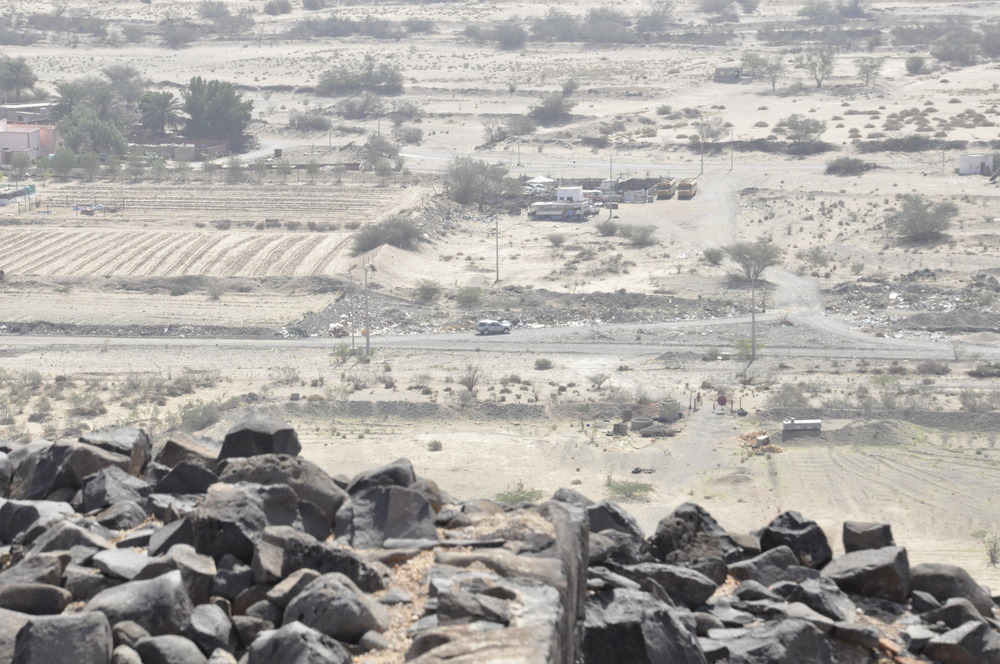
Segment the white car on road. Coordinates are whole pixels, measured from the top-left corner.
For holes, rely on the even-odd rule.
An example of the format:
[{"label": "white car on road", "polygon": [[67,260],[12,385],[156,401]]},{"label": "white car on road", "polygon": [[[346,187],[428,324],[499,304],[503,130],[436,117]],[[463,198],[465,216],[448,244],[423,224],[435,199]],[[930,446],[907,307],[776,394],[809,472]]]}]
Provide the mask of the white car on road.
[{"label": "white car on road", "polygon": [[511,328],[511,323],[507,321],[486,320],[482,320],[476,323],[476,332],[480,334],[506,334],[510,332]]}]

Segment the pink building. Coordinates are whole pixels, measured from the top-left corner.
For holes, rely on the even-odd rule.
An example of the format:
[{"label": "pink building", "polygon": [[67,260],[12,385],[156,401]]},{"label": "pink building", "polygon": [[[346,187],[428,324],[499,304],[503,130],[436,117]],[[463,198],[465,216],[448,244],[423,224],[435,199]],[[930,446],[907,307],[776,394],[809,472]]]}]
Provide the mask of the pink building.
[{"label": "pink building", "polygon": [[16,152],[24,152],[33,160],[44,154],[53,154],[59,146],[58,133],[55,125],[18,124],[10,123],[5,119],[0,119],[0,163],[9,165],[12,154]]}]

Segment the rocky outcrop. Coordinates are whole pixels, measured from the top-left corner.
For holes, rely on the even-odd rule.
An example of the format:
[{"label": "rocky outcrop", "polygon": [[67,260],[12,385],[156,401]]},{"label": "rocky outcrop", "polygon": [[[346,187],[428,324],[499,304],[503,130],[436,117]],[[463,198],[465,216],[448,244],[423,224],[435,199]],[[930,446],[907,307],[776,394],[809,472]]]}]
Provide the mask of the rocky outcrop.
[{"label": "rocky outcrop", "polygon": [[264,410],[235,426],[220,444],[175,434],[155,454],[146,433],[134,428],[104,429],[75,442],[40,442],[5,449],[0,465],[0,616],[0,663],[71,661],[129,664],[226,664],[348,662],[371,650],[393,650],[393,657],[416,663],[690,664],[961,663],[1000,663],[1000,638],[992,597],[961,568],[945,564],[909,566],[905,548],[895,544],[888,524],[846,522],[843,529],[844,555],[835,556],[822,528],[797,512],[785,512],[755,533],[727,533],[704,508],[688,502],[665,516],[648,538],[623,506],[562,488],[546,502],[506,507],[485,499],[457,503],[403,458],[348,479],[334,478],[301,457],[296,432]]}]

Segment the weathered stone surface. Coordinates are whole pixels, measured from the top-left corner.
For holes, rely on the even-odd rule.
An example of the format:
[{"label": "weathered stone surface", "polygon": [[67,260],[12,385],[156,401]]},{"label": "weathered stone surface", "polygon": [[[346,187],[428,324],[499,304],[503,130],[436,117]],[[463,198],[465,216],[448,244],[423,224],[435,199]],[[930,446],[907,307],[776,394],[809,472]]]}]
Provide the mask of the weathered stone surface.
[{"label": "weathered stone surface", "polygon": [[971,621],[956,628],[932,638],[921,651],[923,655],[944,664],[1000,664],[1000,636],[983,622]]},{"label": "weathered stone surface", "polygon": [[853,621],[856,614],[856,605],[837,585],[831,578],[821,578],[819,579],[808,579],[800,583],[782,582],[772,585],[771,590],[789,602],[800,602],[815,611],[835,621]]},{"label": "weathered stone surface", "polygon": [[830,635],[834,638],[840,641],[859,646],[866,649],[873,649],[878,647],[880,634],[878,629],[872,626],[849,622],[836,622]]},{"label": "weathered stone surface", "polygon": [[144,638],[138,641],[135,648],[141,657],[144,664],[206,664],[206,658],[194,643],[187,638],[177,635],[163,635]]},{"label": "weathered stone surface", "polygon": [[792,619],[779,622],[766,623],[757,627],[728,630],[710,630],[705,648],[721,643],[729,650],[728,664],[833,664],[832,650],[825,634],[811,623],[803,620]]},{"label": "weathered stone surface", "polygon": [[53,615],[61,613],[72,599],[70,592],[58,586],[41,583],[13,583],[0,586],[0,608],[32,615]]},{"label": "weathered stone surface", "polygon": [[165,555],[149,559],[145,567],[135,576],[136,580],[150,579],[174,570],[180,571],[186,588],[193,604],[199,604],[207,602],[211,594],[217,572],[215,561],[211,557],[200,554],[192,547],[186,544],[176,544],[169,549]]},{"label": "weathered stone surface", "polygon": [[467,623],[482,620],[506,625],[510,623],[512,616],[505,600],[478,593],[468,592],[460,588],[453,588],[439,595],[437,612],[439,624],[443,625],[453,623]]},{"label": "weathered stone surface", "polygon": [[591,565],[609,563],[624,565],[634,564],[640,562],[645,542],[635,540],[626,533],[611,529],[597,533],[588,533],[589,560]]},{"label": "weathered stone surface", "polygon": [[33,617],[29,615],[4,609],[0,609],[0,664],[9,664],[13,659],[16,637],[21,628]]},{"label": "weathered stone surface", "polygon": [[355,548],[361,549],[378,547],[388,538],[413,539],[436,539],[437,535],[434,519],[434,513],[426,499],[418,492],[398,486],[373,486],[352,493],[349,501],[345,503],[336,516],[336,531],[338,538],[343,537]]},{"label": "weathered stone surface", "polygon": [[798,565],[798,558],[790,548],[785,545],[769,550],[751,559],[729,565],[729,572],[736,579],[742,581],[751,579],[759,582],[765,586],[769,586],[774,583],[787,580],[798,581],[819,576],[817,571]]},{"label": "weathered stone surface", "polygon": [[63,573],[70,560],[69,554],[65,552],[54,552],[31,555],[8,568],[0,572],[0,585],[24,583],[41,583],[60,586]]},{"label": "weathered stone surface", "polygon": [[92,558],[92,564],[106,576],[127,581],[133,580],[149,562],[148,556],[144,553],[128,549],[114,549],[100,552]]},{"label": "weathered stone surface", "polygon": [[110,664],[112,648],[111,627],[106,617],[98,612],[30,618],[17,634],[12,662],[16,664],[52,664],[58,662],[77,662],[91,664]]},{"label": "weathered stone surface", "polygon": [[262,632],[253,642],[248,650],[247,664],[273,664],[280,661],[284,664],[349,664],[352,656],[342,645],[332,638],[299,622],[293,622],[283,626],[279,629]]},{"label": "weathered stone surface", "polygon": [[269,600],[265,597],[248,607],[245,612],[245,615],[259,618],[278,626],[282,623],[283,609]]},{"label": "weathered stone surface", "polygon": [[207,664],[238,664],[238,661],[232,653],[222,649],[216,649],[208,658]]},{"label": "weathered stone surface", "polygon": [[66,566],[62,583],[63,587],[71,593],[74,601],[87,601],[100,592],[107,589],[122,584],[121,580],[110,578],[97,572],[93,568],[71,563]]},{"label": "weathered stone surface", "polygon": [[109,466],[83,479],[85,483],[82,494],[82,509],[86,512],[103,509],[107,507],[124,501],[139,502],[153,490],[148,482],[127,472],[116,466]]},{"label": "weathered stone surface", "polygon": [[284,454],[296,457],[302,450],[296,432],[279,418],[275,412],[267,408],[253,407],[245,418],[232,427],[225,437],[218,459],[222,460],[234,457],[248,457],[264,454]]},{"label": "weathered stone surface", "polygon": [[943,602],[952,597],[963,597],[970,600],[984,616],[992,617],[993,601],[988,592],[976,583],[964,569],[956,565],[940,563],[924,563],[914,566],[910,571],[910,587],[914,590],[920,590],[931,594],[938,600]]},{"label": "weathered stone surface", "polygon": [[284,624],[298,621],[340,641],[356,643],[367,630],[385,631],[389,618],[386,609],[359,589],[348,577],[339,573],[329,573],[321,576],[305,587],[287,606],[284,613]]},{"label": "weathered stone surface", "polygon": [[698,644],[696,636],[679,621],[669,606],[640,591],[620,589],[609,589],[596,592],[588,598],[582,652],[586,664],[621,664],[625,662],[637,664],[667,662],[674,664],[705,664],[706,660]]},{"label": "weathered stone surface", "polygon": [[114,545],[102,535],[93,533],[74,523],[67,520],[63,520],[56,523],[47,529],[33,541],[29,548],[30,553],[35,554],[43,552],[62,551],[68,551],[76,547],[86,548],[96,552],[103,549],[114,549]]},{"label": "weathered stone surface", "polygon": [[370,565],[354,552],[325,542],[319,542],[307,534],[286,526],[273,526],[265,529],[256,547],[252,565],[255,580],[259,583],[274,582],[287,577],[295,571],[304,568],[315,570],[320,574],[339,572],[348,577],[365,592],[373,592],[385,587],[381,575]]},{"label": "weathered stone surface", "polygon": [[[549,664],[557,659],[558,655],[549,651],[551,644],[551,633],[542,626],[532,625],[496,630],[476,629],[456,635],[439,643],[413,643],[425,649],[418,657],[412,647],[408,655],[408,664],[443,664],[465,662],[484,664],[499,664],[510,662],[521,664]],[[449,628],[469,628],[469,625],[449,626]]]},{"label": "weathered stone surface", "polygon": [[132,647],[125,645],[119,645],[114,648],[112,652],[111,664],[143,664],[141,657]]},{"label": "weathered stone surface", "polygon": [[155,458],[156,463],[171,469],[181,462],[187,462],[196,464],[213,471],[218,450],[206,443],[184,432],[173,431]]},{"label": "weathered stone surface", "polygon": [[675,603],[691,608],[699,607],[713,594],[718,587],[716,583],[699,572],[682,566],[659,563],[642,563],[634,565],[616,567],[612,569],[636,582],[646,578],[652,579],[665,591]]},{"label": "weathered stone surface", "polygon": [[627,512],[618,504],[609,500],[604,500],[586,507],[590,531],[595,533],[611,529],[624,533],[637,542],[641,542],[645,536],[634,517]]},{"label": "weathered stone surface", "polygon": [[894,545],[890,524],[884,523],[875,523],[848,521],[843,523],[843,542],[846,553],[866,549],[876,549]]},{"label": "weathered stone surface", "polygon": [[13,465],[6,451],[0,451],[0,498],[4,498],[9,495],[10,485],[14,470]]},{"label": "weathered stone surface", "polygon": [[125,620],[131,620],[142,626],[154,636],[166,634],[177,634],[190,617],[193,607],[180,571],[174,571],[149,580],[133,581],[103,591],[94,596],[84,607],[84,611],[94,611],[104,613],[113,624]]},{"label": "weathered stone surface", "polygon": [[373,487],[394,486],[406,488],[413,484],[417,479],[411,462],[405,458],[400,458],[387,465],[361,472],[350,481],[346,489],[351,496]]},{"label": "weathered stone surface", "polygon": [[832,552],[825,534],[815,521],[805,519],[798,511],[786,511],[775,517],[760,535],[760,545],[763,552],[781,546],[788,546],[797,556],[801,565],[816,569],[823,567],[832,557]]},{"label": "weathered stone surface", "polygon": [[136,622],[129,620],[116,622],[112,627],[112,634],[114,645],[126,645],[133,648],[140,640],[151,636],[147,630]]},{"label": "weathered stone surface", "polygon": [[106,467],[116,466],[127,472],[131,467],[131,458],[87,444],[71,442],[35,442],[16,449],[9,454],[14,468],[10,496],[17,499],[45,499],[59,489],[69,489],[76,490],[82,488],[84,478]]},{"label": "weathered stone surface", "polygon": [[219,606],[212,604],[201,604],[196,606],[192,612],[188,622],[182,629],[181,634],[192,642],[207,656],[218,648],[232,652],[236,650],[238,642],[236,633],[231,620]]},{"label": "weathered stone surface", "polygon": [[0,506],[0,542],[11,543],[17,535],[27,530],[32,524],[41,519],[61,519],[73,513],[72,507],[68,503],[42,500],[12,500],[5,500]]},{"label": "weathered stone surface", "polygon": [[299,499],[314,504],[327,518],[328,522],[332,523],[338,511],[347,499],[347,493],[334,482],[332,478],[314,463],[300,457],[278,454],[264,454],[252,457],[227,459],[219,464],[219,475],[220,481],[229,483],[246,482],[261,484],[283,484],[291,487]]},{"label": "weathered stone surface", "polygon": [[563,502],[579,507],[586,508],[595,502],[574,489],[562,487],[553,492],[552,500]]},{"label": "weathered stone surface", "polygon": [[155,493],[172,494],[201,494],[207,492],[209,487],[219,480],[216,474],[199,463],[187,461],[181,461],[169,470],[167,474],[156,482],[154,489]]},{"label": "weathered stone surface", "polygon": [[942,623],[950,628],[956,628],[970,621],[986,622],[984,618],[970,601],[963,597],[954,597],[948,599],[943,606],[933,609],[923,614],[922,619],[929,624]]},{"label": "weathered stone surface", "polygon": [[94,516],[95,521],[104,527],[115,530],[126,530],[134,528],[143,523],[149,516],[139,503],[127,500],[112,504],[106,509]]},{"label": "weathered stone surface", "polygon": [[290,507],[287,503],[287,497],[295,501],[294,493],[287,487],[283,487],[288,495],[275,490],[278,485],[267,486],[245,483],[230,484],[216,483],[210,487],[203,504],[186,517],[192,529],[192,542],[197,550],[218,560],[225,554],[231,554],[248,564],[252,559],[255,545],[264,529],[269,525],[293,525],[297,500]]},{"label": "weathered stone surface", "polygon": [[911,575],[906,550],[901,547],[892,546],[879,549],[865,549],[845,554],[834,559],[822,572],[824,576],[834,580],[841,589],[849,593],[884,599],[899,603],[905,603],[910,591]]},{"label": "weathered stone surface", "polygon": [[131,463],[128,472],[137,476],[142,474],[150,460],[152,447],[149,437],[142,429],[127,426],[125,427],[109,427],[90,432],[80,437],[79,442],[93,445],[109,452],[121,455],[129,458]]},{"label": "weathered stone surface", "polygon": [[684,503],[659,522],[655,533],[649,540],[649,548],[652,555],[660,561],[673,564],[689,562],[701,558],[719,557],[729,564],[743,559],[743,551],[706,510],[693,503]]}]

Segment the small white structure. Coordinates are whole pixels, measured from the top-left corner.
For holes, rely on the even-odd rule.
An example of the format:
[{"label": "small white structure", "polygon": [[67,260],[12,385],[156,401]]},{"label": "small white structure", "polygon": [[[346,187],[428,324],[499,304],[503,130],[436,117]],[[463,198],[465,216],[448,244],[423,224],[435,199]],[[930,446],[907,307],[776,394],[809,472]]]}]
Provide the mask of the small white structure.
[{"label": "small white structure", "polygon": [[791,419],[782,421],[782,440],[788,440],[800,437],[820,436],[822,421],[819,419],[801,420]]},{"label": "small white structure", "polygon": [[557,201],[562,202],[584,202],[584,190],[582,186],[562,186],[557,189]]},{"label": "small white structure", "polygon": [[958,169],[960,175],[992,175],[994,168],[994,156],[991,154],[970,154],[966,155],[960,155]]}]

